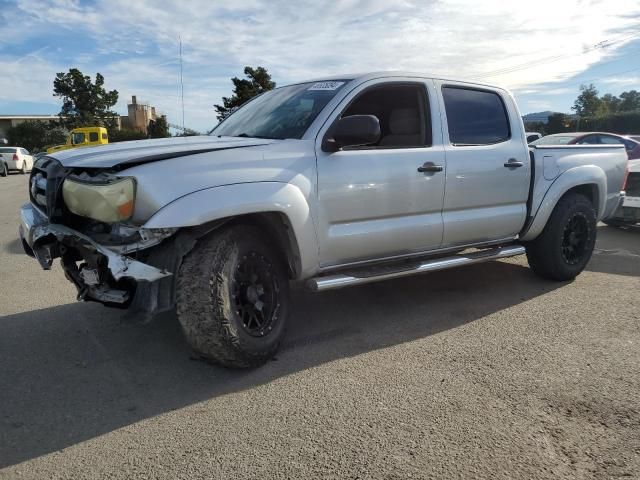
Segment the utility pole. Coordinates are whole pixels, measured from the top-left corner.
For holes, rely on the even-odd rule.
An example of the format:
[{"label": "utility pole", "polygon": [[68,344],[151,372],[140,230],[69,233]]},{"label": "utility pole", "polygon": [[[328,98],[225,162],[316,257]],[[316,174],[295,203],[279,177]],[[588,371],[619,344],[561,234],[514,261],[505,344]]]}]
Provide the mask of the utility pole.
[{"label": "utility pole", "polygon": [[184,94],[183,73],[182,50],[182,45],[181,36],[179,36],[179,46],[180,68],[180,74],[181,96],[182,119],[182,130],[185,131],[185,125],[184,102]]}]

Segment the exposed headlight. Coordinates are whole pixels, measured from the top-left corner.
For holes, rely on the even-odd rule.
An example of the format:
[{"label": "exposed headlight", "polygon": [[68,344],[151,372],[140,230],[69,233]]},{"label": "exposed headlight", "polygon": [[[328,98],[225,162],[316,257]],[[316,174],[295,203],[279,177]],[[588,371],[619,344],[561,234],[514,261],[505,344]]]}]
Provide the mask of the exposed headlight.
[{"label": "exposed headlight", "polygon": [[135,181],[133,177],[117,178],[111,182],[98,184],[73,180],[68,178],[64,181],[62,189],[65,203],[68,209],[75,214],[107,223],[114,223],[130,219],[133,213],[135,197]]}]

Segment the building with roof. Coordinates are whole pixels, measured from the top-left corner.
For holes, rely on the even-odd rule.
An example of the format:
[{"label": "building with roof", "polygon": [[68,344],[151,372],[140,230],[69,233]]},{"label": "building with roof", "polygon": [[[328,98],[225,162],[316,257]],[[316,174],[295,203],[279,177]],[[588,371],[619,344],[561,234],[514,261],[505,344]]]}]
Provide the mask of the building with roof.
[{"label": "building with roof", "polygon": [[8,129],[26,121],[35,121],[54,122],[59,121],[60,116],[56,115],[4,115],[0,114],[0,138],[6,138]]},{"label": "building with roof", "polygon": [[[117,129],[129,129],[138,131],[146,134],[148,125],[151,120],[155,122],[158,118],[155,107],[151,106],[147,103],[138,103],[136,96],[132,96],[131,103],[127,104],[128,115],[119,115],[116,117]],[[8,129],[26,121],[32,121],[55,122],[59,121],[60,115],[40,115],[36,114],[28,115],[20,115],[0,114],[0,139],[6,138]]]}]

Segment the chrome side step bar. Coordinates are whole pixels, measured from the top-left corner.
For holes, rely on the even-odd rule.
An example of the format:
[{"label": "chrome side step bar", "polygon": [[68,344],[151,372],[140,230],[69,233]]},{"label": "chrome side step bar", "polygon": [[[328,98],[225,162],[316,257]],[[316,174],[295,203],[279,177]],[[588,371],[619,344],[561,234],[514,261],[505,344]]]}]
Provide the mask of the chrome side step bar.
[{"label": "chrome side step bar", "polygon": [[391,271],[388,268],[375,275],[369,268],[366,275],[359,276],[355,271],[348,274],[338,274],[316,277],[309,280],[307,285],[314,291],[322,291],[363,284],[422,273],[448,269],[462,266],[521,255],[525,253],[525,247],[518,245],[510,245],[462,254],[423,261],[404,269]]}]

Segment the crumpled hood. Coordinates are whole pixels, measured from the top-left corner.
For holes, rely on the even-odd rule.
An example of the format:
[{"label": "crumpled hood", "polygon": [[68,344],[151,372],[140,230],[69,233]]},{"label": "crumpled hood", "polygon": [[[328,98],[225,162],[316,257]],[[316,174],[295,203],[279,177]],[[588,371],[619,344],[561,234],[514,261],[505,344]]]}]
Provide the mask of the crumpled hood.
[{"label": "crumpled hood", "polygon": [[72,149],[53,153],[48,155],[58,160],[66,167],[107,168],[123,165],[141,164],[213,151],[252,147],[274,143],[275,140],[233,137],[204,136],[178,137],[122,142],[93,147]]}]

